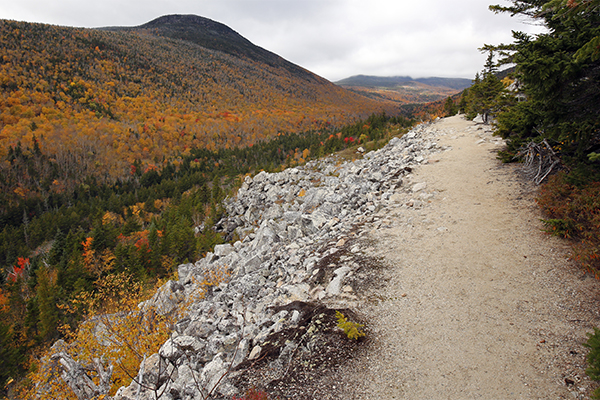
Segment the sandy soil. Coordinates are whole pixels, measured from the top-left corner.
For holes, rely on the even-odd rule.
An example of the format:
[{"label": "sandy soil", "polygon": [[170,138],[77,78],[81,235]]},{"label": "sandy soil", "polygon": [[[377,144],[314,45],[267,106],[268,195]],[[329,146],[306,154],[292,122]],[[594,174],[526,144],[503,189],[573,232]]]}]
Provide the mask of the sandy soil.
[{"label": "sandy soil", "polygon": [[[586,334],[600,325],[598,281],[568,262],[568,250],[564,242],[543,233],[539,213],[533,200],[536,188],[519,176],[517,165],[502,165],[495,157],[500,144],[482,128],[457,116],[436,122],[430,129],[441,132],[438,143],[452,148],[430,158],[428,163],[414,170],[404,187],[426,182],[424,191],[395,196],[396,204],[382,211],[370,235],[375,253],[388,267],[384,272],[387,285],[371,295],[359,311],[369,327],[369,341],[359,358],[347,366],[344,381],[348,399],[561,399],[588,398],[595,385],[585,375]],[[416,206],[407,206],[411,199],[418,199]]]}]

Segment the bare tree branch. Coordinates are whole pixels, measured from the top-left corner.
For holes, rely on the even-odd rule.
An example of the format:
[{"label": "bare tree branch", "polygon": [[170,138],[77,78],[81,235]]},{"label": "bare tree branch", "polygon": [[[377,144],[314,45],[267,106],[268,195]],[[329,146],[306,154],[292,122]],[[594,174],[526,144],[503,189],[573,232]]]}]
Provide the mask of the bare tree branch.
[{"label": "bare tree branch", "polygon": [[545,138],[541,143],[530,142],[518,152],[516,157],[521,157],[524,162],[524,169],[529,178],[534,181],[536,185],[540,184],[554,171],[556,171],[561,168],[561,160],[549,144]]}]

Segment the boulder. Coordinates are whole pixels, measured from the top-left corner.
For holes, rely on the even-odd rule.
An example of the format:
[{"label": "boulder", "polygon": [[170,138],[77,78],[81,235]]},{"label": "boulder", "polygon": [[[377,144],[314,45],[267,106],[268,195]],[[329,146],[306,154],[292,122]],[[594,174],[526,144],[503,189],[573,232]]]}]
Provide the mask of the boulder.
[{"label": "boulder", "polygon": [[235,251],[235,248],[230,244],[223,244],[219,245],[215,245],[214,250],[214,254],[219,257],[223,257],[228,255]]},{"label": "boulder", "polygon": [[152,310],[160,315],[167,315],[177,308],[178,304],[185,299],[184,287],[179,282],[171,281],[167,281],[155,294],[150,300],[141,304],[142,311],[147,312]]},{"label": "boulder", "polygon": [[339,295],[341,292],[343,281],[347,275],[352,269],[348,266],[344,266],[339,268],[334,271],[334,277],[328,285],[325,291],[328,295],[332,296]]}]

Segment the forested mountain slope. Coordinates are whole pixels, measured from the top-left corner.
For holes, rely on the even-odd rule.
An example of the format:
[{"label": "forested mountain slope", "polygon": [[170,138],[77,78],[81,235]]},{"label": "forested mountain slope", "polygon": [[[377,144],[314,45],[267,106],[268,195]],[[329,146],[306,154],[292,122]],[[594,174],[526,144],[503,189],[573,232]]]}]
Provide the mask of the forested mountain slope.
[{"label": "forested mountain slope", "polygon": [[[192,148],[218,149],[249,145],[283,132],[300,132],[326,125],[340,125],[385,109],[393,114],[392,106],[369,100],[345,90],[252,44],[225,26],[203,18],[191,16],[171,16],[161,18],[137,28],[80,29],[0,20],[0,45],[3,50],[0,62],[0,188],[7,203],[34,193],[66,190],[81,183],[86,176],[92,175],[101,182],[113,182],[129,175],[136,159],[143,168],[161,167],[170,161],[175,163]],[[18,164],[18,158],[27,149],[45,154],[48,162],[28,169]]]},{"label": "forested mountain slope", "polygon": [[[372,101],[341,88],[254,45],[224,25],[195,16],[167,16],[140,27],[128,28],[82,29],[0,20],[0,361],[0,398],[23,376],[44,347],[76,330],[80,322],[98,311],[90,300],[108,288],[116,305],[123,306],[123,293],[136,293],[136,306],[158,281],[171,277],[179,264],[195,260],[219,243],[236,239],[231,227],[219,224],[223,211],[218,204],[248,173],[300,164],[310,157],[319,157],[360,143],[367,148],[376,146],[388,133],[388,123],[398,129],[412,125],[411,119],[391,117],[400,110],[389,103]],[[115,282],[123,291],[113,291]]]}]

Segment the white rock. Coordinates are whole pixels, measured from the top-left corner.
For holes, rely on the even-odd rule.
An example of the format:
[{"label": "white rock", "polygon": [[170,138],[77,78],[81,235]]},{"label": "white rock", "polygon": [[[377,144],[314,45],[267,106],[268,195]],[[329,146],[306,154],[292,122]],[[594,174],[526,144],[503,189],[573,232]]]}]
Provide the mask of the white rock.
[{"label": "white rock", "polygon": [[205,343],[201,341],[194,337],[185,335],[175,337],[171,341],[181,349],[185,351],[191,351],[197,353],[205,347]]},{"label": "white rock", "polygon": [[288,295],[287,299],[289,302],[296,301],[307,301],[309,296],[310,285],[306,283],[295,285],[284,285],[281,289],[286,291]]},{"label": "white rock", "polygon": [[172,339],[169,339],[163,344],[159,350],[159,355],[164,358],[166,358],[170,360],[174,360],[178,358],[182,355],[182,352],[180,348],[174,343]]},{"label": "white rock", "polygon": [[204,389],[208,392],[212,391],[219,382],[223,376],[227,373],[227,367],[223,361],[221,355],[219,354],[209,363],[204,366],[201,373],[201,379],[204,384]]},{"label": "white rock", "polygon": [[412,191],[414,193],[418,192],[427,188],[427,183],[425,182],[420,182],[422,183],[418,183],[414,185],[413,184]]},{"label": "white rock", "polygon": [[330,282],[326,289],[326,293],[331,296],[339,295],[341,292],[343,281],[347,274],[351,271],[350,267],[345,266],[337,269],[334,272],[335,277]]},{"label": "white rock", "polygon": [[254,360],[260,357],[260,355],[262,350],[261,346],[257,345],[252,349],[248,357],[249,360]]}]

